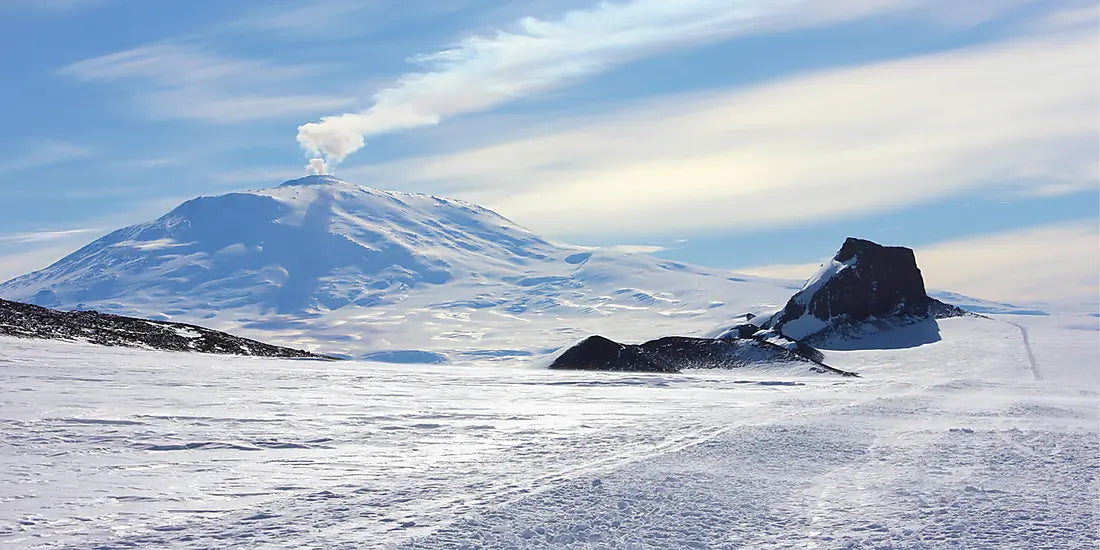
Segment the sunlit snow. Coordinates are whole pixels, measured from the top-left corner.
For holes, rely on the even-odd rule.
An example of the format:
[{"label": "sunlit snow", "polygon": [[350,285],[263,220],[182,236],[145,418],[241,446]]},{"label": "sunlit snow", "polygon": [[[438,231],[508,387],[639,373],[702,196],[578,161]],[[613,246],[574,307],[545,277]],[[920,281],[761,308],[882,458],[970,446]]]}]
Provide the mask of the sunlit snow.
[{"label": "sunlit snow", "polygon": [[862,372],[863,379],[846,379],[749,370],[695,371],[674,375],[553,372],[523,361],[442,365],[393,365],[238,358],[99,347],[76,343],[0,338],[0,546],[7,548],[167,547],[650,548],[904,547],[1063,548],[1094,546],[1098,519],[1097,318],[1080,316],[1000,316],[941,320],[941,341],[913,348],[827,352],[828,363]]}]

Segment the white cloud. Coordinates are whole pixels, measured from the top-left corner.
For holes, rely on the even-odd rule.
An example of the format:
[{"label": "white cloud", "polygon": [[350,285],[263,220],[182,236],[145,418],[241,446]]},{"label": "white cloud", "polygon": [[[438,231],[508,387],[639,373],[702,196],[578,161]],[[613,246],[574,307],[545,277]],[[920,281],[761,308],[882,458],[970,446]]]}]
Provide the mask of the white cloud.
[{"label": "white cloud", "polygon": [[101,227],[91,227],[67,230],[46,230],[0,235],[0,282],[39,269],[44,268],[76,250],[103,232]]},{"label": "white cloud", "polygon": [[0,255],[0,283],[10,279],[48,266],[72,252],[73,248],[66,246],[56,246],[47,248],[37,247],[23,252]]},{"label": "white cloud", "polygon": [[323,159],[315,158],[310,160],[306,167],[307,175],[324,175],[328,174],[327,168]]},{"label": "white cloud", "polygon": [[1037,30],[1044,31],[1062,31],[1095,29],[1100,22],[1100,6],[1094,0],[1084,0],[1086,1],[1069,2],[1060,9],[1055,10],[1036,19],[1033,23]]},{"label": "white cloud", "polygon": [[1100,227],[1094,219],[1035,227],[915,248],[917,260],[929,288],[944,289],[980,298],[1012,302],[1049,302],[1085,311],[1095,307],[1100,296]]},{"label": "white cloud", "polygon": [[561,237],[599,232],[626,236],[661,232],[743,228],[760,229],[904,207],[981,187],[997,192],[1056,193],[1097,187],[1097,145],[1096,118],[1100,73],[1094,32],[1029,39],[804,75],[752,87],[685,95],[638,103],[606,115],[561,121],[556,130],[477,149],[343,171],[375,180],[421,188],[437,185],[463,189],[461,197],[490,206],[537,231]]},{"label": "white cloud", "polygon": [[82,229],[47,231],[26,232],[6,235],[0,235],[0,242],[18,243],[19,244],[48,242],[59,240],[70,239],[74,237],[92,232],[100,231],[100,228],[82,228]]},{"label": "white cloud", "polygon": [[368,3],[354,0],[315,0],[304,4],[300,2],[282,3],[267,2],[259,9],[247,13],[236,25],[249,29],[282,32],[301,32],[306,31],[314,33],[322,29],[328,31],[347,17],[372,8],[377,2]]},{"label": "white cloud", "polygon": [[130,91],[147,116],[159,119],[193,119],[223,123],[296,115],[343,107],[353,102],[352,98],[308,93],[285,93],[271,91],[309,81],[319,73],[320,67],[304,65],[281,65],[266,61],[230,58],[213,54],[193,46],[177,44],[154,44],[80,61],[62,69],[60,73],[82,81],[119,81],[131,84]]},{"label": "white cloud", "polygon": [[31,142],[20,152],[14,154],[5,161],[0,161],[0,170],[9,171],[17,171],[37,169],[52,165],[90,158],[94,155],[94,151],[89,147],[74,143],[56,140],[41,140]]},{"label": "white cloud", "polygon": [[658,245],[634,245],[624,244],[622,245],[617,245],[606,247],[610,249],[628,253],[641,254],[651,254],[667,250],[666,247]]},{"label": "white cloud", "polygon": [[805,280],[810,276],[822,265],[821,262],[811,262],[807,263],[779,264],[773,264],[743,268],[737,269],[738,273],[770,278],[800,280]]},{"label": "white cloud", "polygon": [[[437,123],[445,117],[485,110],[516,98],[555,89],[622,63],[662,51],[747,34],[827,24],[893,10],[923,7],[950,19],[956,13],[975,20],[974,12],[950,7],[953,3],[934,0],[836,0],[826,3],[803,0],[765,1],[755,0],[636,0],[628,2],[601,2],[594,7],[567,12],[558,20],[520,19],[515,30],[468,37],[449,50],[413,57],[413,61],[428,66],[428,71],[404,74],[394,85],[376,92],[373,105],[364,111],[326,117],[299,127],[298,142],[311,154],[322,154],[338,162],[363,146],[368,136]],[[980,12],[985,17],[1014,2],[1002,2]]]},{"label": "white cloud", "polygon": [[119,163],[120,166],[130,169],[158,169],[167,167],[183,165],[183,161],[178,158],[172,157],[152,157],[154,158],[134,159],[124,160]]}]

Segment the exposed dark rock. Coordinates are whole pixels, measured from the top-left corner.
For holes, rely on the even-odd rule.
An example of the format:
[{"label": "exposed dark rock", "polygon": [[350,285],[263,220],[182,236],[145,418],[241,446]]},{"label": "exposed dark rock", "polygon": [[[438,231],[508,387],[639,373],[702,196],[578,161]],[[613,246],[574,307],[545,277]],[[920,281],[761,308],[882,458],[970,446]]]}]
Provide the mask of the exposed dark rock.
[{"label": "exposed dark rock", "polygon": [[762,325],[790,338],[812,343],[828,337],[857,330],[862,324],[881,328],[908,324],[931,318],[941,318],[961,315],[963,311],[927,296],[922,276],[912,250],[904,247],[887,247],[866,240],[849,237],[831,261],[797,293],[789,300],[783,310]]},{"label": "exposed dark rock", "polygon": [[289,358],[334,359],[300,350],[272,345],[189,324],[148,320],[88,311],[63,312],[33,305],[0,299],[0,334],[29,338],[76,340],[110,346],[143,347],[162,350]]},{"label": "exposed dark rock", "polygon": [[565,351],[549,367],[553,369],[643,372],[678,372],[677,368],[651,355],[639,346],[621,344],[601,336],[595,335],[586,338]]},{"label": "exposed dark rock", "polygon": [[551,369],[644,372],[678,372],[682,369],[731,369],[751,366],[778,365],[801,366],[811,371],[850,375],[855,374],[836,369],[776,344],[758,338],[722,338],[718,339],[679,337],[666,337],[646,342],[639,345],[618,343],[601,336],[591,336],[566,351],[551,364]]},{"label": "exposed dark rock", "polygon": [[760,327],[749,323],[743,323],[730,328],[722,337],[727,338],[751,338],[754,334],[760,330]]}]

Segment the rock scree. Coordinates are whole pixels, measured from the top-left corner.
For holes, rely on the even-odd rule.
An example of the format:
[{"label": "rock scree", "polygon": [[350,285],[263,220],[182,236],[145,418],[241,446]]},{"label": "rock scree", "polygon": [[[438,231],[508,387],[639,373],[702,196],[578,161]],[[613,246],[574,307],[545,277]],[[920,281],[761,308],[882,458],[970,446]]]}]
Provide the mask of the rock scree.
[{"label": "rock scree", "polygon": [[550,368],[561,370],[592,370],[618,372],[676,373],[684,369],[732,369],[750,367],[776,367],[852,376],[856,374],[834,368],[779,345],[757,338],[720,338],[664,337],[639,344],[622,344],[597,335],[588,337],[569,348],[551,363]]},{"label": "rock scree", "polygon": [[219,354],[289,358],[302,358],[332,360],[336,358],[314,354],[306,351],[273,345],[189,324],[149,320],[89,311],[59,311],[39,306],[0,299],[0,334],[26,338],[74,340],[109,346],[140,347],[171,351],[184,351]]}]

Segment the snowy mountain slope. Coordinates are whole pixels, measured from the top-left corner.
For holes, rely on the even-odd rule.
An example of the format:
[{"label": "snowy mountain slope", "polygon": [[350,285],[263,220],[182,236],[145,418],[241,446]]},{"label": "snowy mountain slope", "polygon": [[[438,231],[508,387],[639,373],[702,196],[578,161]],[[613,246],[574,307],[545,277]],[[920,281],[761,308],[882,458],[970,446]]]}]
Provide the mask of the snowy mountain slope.
[{"label": "snowy mountain slope", "polygon": [[[399,299],[402,292],[417,285],[447,283],[457,270],[511,273],[529,259],[545,259],[557,249],[489,211],[464,203],[422,195],[390,193],[349,184],[328,176],[310,176],[267,190],[192,199],[155,221],[118,230],[41,271],[13,280],[3,286],[5,294],[31,298],[43,305],[70,305],[100,303],[135,296],[169,310],[176,307],[215,310],[258,304],[261,313],[303,314],[336,309],[349,304],[368,305]],[[209,300],[194,306],[187,301],[196,294]]]},{"label": "snowy mountain slope", "polygon": [[523,356],[552,349],[596,332],[623,341],[641,341],[659,336],[697,334],[746,311],[780,307],[791,290],[766,279],[739,277],[638,254],[567,246],[543,239],[488,210],[465,202],[412,193],[382,191],[345,182],[330,176],[309,176],[274,188],[192,199],[155,221],[117,230],[48,267],[0,285],[1,297],[61,309],[84,309],[194,323],[262,340],[276,341],[324,353],[404,360]]}]

